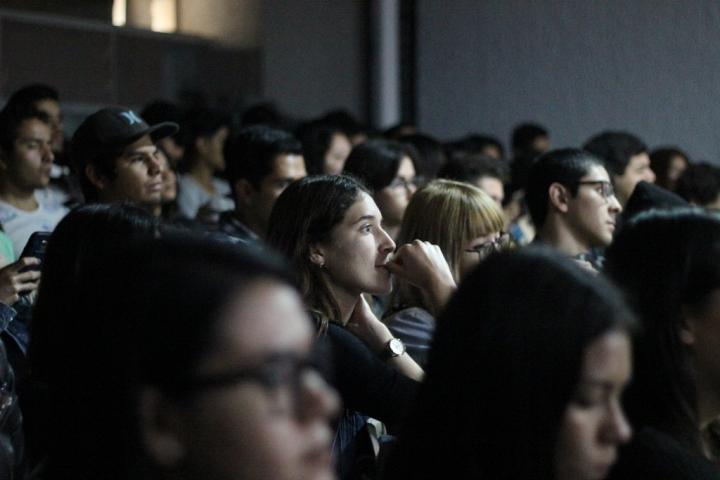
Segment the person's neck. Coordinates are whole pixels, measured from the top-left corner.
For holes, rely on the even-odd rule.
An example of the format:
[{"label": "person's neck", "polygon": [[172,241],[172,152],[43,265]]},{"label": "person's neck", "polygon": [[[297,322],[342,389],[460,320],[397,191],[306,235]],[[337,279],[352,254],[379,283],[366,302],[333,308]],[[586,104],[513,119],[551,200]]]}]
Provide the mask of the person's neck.
[{"label": "person's neck", "polygon": [[207,164],[199,159],[197,159],[189,171],[189,174],[197,181],[200,186],[210,194],[214,194],[215,190],[213,182],[214,176],[214,170]]},{"label": "person's neck", "polygon": [[258,219],[251,215],[246,214],[246,212],[242,210],[236,209],[234,212],[234,216],[246,227],[256,234],[259,238],[265,238],[266,234],[266,225]]},{"label": "person's neck", "polygon": [[337,303],[340,313],[340,318],[334,320],[344,326],[347,324],[360,298],[360,293],[351,293],[346,290],[331,284],[329,286],[331,294]]},{"label": "person's neck", "polygon": [[35,189],[21,188],[6,181],[0,182],[0,200],[18,209],[30,212],[37,210],[39,205],[34,194]]},{"label": "person's neck", "polygon": [[538,230],[539,239],[543,242],[566,255],[572,257],[589,252],[592,247],[581,241],[567,225],[559,219],[553,216],[549,216],[541,229]]}]

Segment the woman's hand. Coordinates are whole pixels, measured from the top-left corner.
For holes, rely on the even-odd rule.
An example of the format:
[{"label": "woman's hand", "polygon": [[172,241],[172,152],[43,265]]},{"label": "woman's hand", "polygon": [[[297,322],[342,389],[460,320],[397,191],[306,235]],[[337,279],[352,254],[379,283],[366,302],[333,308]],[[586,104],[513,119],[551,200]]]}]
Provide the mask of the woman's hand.
[{"label": "woman's hand", "polygon": [[372,311],[368,303],[361,295],[348,321],[346,328],[366,343],[370,349],[377,353],[381,352],[385,346],[393,337],[388,327],[377,318]]},{"label": "woman's hand", "polygon": [[403,245],[399,248],[391,261],[385,264],[389,271],[403,280],[421,289],[427,300],[436,314],[440,311],[457,287],[449,267],[439,247],[430,243],[419,240],[415,240],[411,243]]},{"label": "woman's hand", "polygon": [[0,302],[10,306],[16,303],[19,299],[21,294],[30,293],[37,289],[40,277],[40,272],[32,270],[20,273],[20,270],[27,267],[41,264],[39,259],[32,257],[23,257],[23,258],[0,269]]}]

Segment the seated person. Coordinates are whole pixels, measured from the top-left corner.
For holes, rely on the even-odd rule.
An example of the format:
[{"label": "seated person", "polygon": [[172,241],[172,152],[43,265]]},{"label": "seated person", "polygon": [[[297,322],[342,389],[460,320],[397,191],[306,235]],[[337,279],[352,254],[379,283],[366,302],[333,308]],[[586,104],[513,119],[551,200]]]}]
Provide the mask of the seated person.
[{"label": "seated person", "polygon": [[187,219],[206,224],[217,224],[220,213],[232,210],[234,206],[230,193],[230,187],[227,181],[216,176],[225,170],[224,146],[229,133],[227,121],[220,113],[207,109],[200,109],[188,113],[187,120],[184,125],[184,156],[180,165],[183,172],[178,179],[177,206],[180,214]]},{"label": "seated person", "polygon": [[12,242],[15,258],[19,257],[29,238],[35,231],[52,231],[68,210],[63,204],[64,197],[60,197],[47,188],[50,180],[50,172],[54,158],[52,150],[52,126],[46,114],[36,110],[23,110],[13,111],[5,108],[0,114],[0,223]]},{"label": "seated person", "polygon": [[583,149],[595,155],[603,161],[605,168],[612,177],[611,178],[620,205],[624,207],[633,192],[636,185],[642,180],[653,184],[656,176],[650,166],[650,160],[646,145],[637,137],[627,132],[605,131],[591,138],[584,144]]},{"label": "seated person", "polygon": [[345,162],[352,148],[349,138],[340,127],[332,125],[319,121],[313,121],[300,126],[296,133],[302,143],[305,162],[309,174],[338,174],[342,173]]},{"label": "seated person", "polygon": [[178,130],[178,124],[167,122],[150,126],[132,110],[121,107],[109,107],[100,110],[86,118],[77,129],[72,140],[72,158],[81,177],[81,185],[87,202],[113,203],[128,202],[147,209],[155,214],[159,214],[163,190],[162,165],[156,144],[160,139],[173,134]]},{"label": "seated person", "polygon": [[373,193],[373,199],[379,208],[382,215],[382,227],[393,239],[397,238],[405,209],[417,187],[415,183],[416,170],[411,157],[400,143],[393,141],[381,139],[370,139],[354,147],[346,161],[343,173],[357,178],[364,182]]},{"label": "seated person", "polygon": [[261,125],[245,127],[227,143],[225,153],[227,160],[227,177],[234,195],[235,207],[233,211],[222,213],[218,228],[220,232],[234,241],[250,244],[256,244],[266,235],[270,214],[277,198],[291,182],[307,176],[301,143],[288,132]]},{"label": "seated person", "polygon": [[677,194],[692,204],[712,210],[720,210],[720,170],[717,166],[707,163],[700,163],[689,165],[678,179],[675,185]]},{"label": "seated person", "polygon": [[[452,272],[455,282],[459,283],[463,277],[491,252],[509,245],[507,235],[502,234],[503,222],[502,210],[483,192],[474,186],[449,180],[436,180],[416,192],[408,205],[399,234],[398,243],[403,244],[409,243],[416,239],[438,245]],[[425,365],[435,327],[435,319],[438,312],[433,310],[420,289],[400,279],[396,279],[394,290],[390,300],[390,308],[384,320],[393,334],[404,342],[410,355],[421,365]]]},{"label": "seated person", "polygon": [[675,191],[677,181],[691,163],[688,155],[677,147],[662,147],[654,150],[650,153],[650,166],[656,177],[656,184],[670,191]]},{"label": "seated person", "polygon": [[529,174],[525,195],[526,202],[537,232],[535,241],[543,243],[579,261],[583,266],[596,271],[602,268],[602,259],[593,254],[592,250],[599,247],[607,247],[612,241],[618,214],[623,210],[614,194],[612,183],[601,159],[585,151],[574,149],[561,149],[550,151],[540,156],[533,164]]},{"label": "seated person", "polygon": [[482,155],[452,156],[438,172],[438,177],[469,183],[478,187],[490,196],[497,204],[501,209],[505,197],[504,188],[504,184],[507,183],[507,169],[505,164],[494,158]]}]

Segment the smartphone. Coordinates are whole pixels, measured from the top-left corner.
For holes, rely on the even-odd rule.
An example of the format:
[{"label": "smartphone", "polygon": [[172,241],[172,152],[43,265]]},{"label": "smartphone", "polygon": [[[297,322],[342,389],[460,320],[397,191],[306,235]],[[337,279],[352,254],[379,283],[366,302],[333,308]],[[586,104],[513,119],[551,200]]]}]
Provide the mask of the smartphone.
[{"label": "smartphone", "polygon": [[31,235],[22,252],[20,258],[27,257],[34,257],[39,259],[41,263],[36,265],[29,266],[22,269],[21,272],[28,271],[41,271],[41,266],[45,251],[51,232],[41,231],[37,231]]}]

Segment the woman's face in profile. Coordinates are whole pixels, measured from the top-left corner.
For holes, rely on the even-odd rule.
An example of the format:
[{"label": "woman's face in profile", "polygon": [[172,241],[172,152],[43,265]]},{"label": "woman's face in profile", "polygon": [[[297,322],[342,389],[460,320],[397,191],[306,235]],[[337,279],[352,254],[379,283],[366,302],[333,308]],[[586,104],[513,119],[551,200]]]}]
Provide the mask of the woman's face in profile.
[{"label": "woman's face in profile", "polygon": [[404,156],[400,163],[396,177],[389,185],[381,189],[375,193],[375,199],[383,215],[385,222],[389,225],[400,225],[405,211],[413,194],[417,189],[415,183],[416,171],[411,159],[407,156]]},{"label": "woman's face in profile", "polygon": [[337,414],[339,398],[310,364],[314,332],[298,293],[292,288],[271,280],[259,280],[244,289],[224,310],[215,335],[215,344],[199,365],[193,376],[207,383],[163,415],[170,416],[164,442],[151,451],[168,453],[167,446],[175,444],[173,463],[164,462],[165,467],[180,466],[186,479],[303,480],[331,480],[335,478],[330,449],[333,436],[330,421]]},{"label": "woman's face in profile", "polygon": [[588,346],[585,351],[580,379],[575,393],[566,409],[561,421],[555,455],[556,473],[556,480],[603,480],[608,474],[617,457],[618,447],[629,440],[631,436],[631,430],[620,403],[621,395],[631,375],[631,342],[625,331],[613,330],[599,337]]}]

